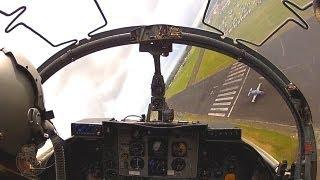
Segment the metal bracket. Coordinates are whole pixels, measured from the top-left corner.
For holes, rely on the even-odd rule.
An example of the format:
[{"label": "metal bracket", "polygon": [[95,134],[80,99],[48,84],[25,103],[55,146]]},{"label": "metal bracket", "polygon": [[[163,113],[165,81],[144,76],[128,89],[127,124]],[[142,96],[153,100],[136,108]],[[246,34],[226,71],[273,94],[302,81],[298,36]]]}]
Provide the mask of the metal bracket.
[{"label": "metal bracket", "polygon": [[38,109],[36,108],[30,108],[28,111],[28,118],[29,124],[31,128],[32,132],[32,137],[33,137],[32,141],[35,143],[40,144],[42,143],[44,139],[48,139],[49,137],[49,135],[45,133],[44,132],[42,125],[42,120],[41,115]]},{"label": "metal bracket", "polygon": [[298,111],[301,118],[304,118],[304,123],[309,124],[307,123],[311,123],[311,112],[307,104],[305,103],[304,102],[302,93],[299,90],[293,83],[289,83],[286,88],[286,89],[290,95],[293,100],[294,103]]},{"label": "metal bracket", "polygon": [[2,143],[4,141],[5,137],[3,132],[1,130],[0,133],[0,143]]},{"label": "metal bracket", "polygon": [[182,36],[182,32],[180,28],[175,26],[167,25],[153,25],[149,26],[143,26],[132,31],[131,32],[131,41],[140,43],[143,42],[154,42],[158,40],[159,40],[180,39]]},{"label": "metal bracket", "polygon": [[171,51],[172,53],[172,39],[180,39],[182,36],[181,28],[169,25],[153,25],[151,26],[144,26],[139,28],[132,31],[131,32],[130,40],[134,42],[138,42],[140,44],[139,49],[140,52],[148,52],[152,54],[153,55],[159,55],[168,56]]}]

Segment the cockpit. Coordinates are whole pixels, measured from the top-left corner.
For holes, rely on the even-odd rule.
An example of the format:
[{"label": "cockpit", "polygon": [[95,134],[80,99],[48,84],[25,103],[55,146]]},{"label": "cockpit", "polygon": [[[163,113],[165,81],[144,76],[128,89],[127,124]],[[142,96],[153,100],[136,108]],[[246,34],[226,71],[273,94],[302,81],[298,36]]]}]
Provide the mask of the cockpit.
[{"label": "cockpit", "polygon": [[[310,89],[317,64],[316,59],[319,54],[314,48],[305,53],[300,49],[311,41],[319,27],[313,14],[303,11],[317,5],[318,1],[308,2],[303,6],[299,3],[283,0],[280,4],[299,18],[300,22],[289,18],[277,27],[267,36],[264,29],[253,35],[246,33],[253,23],[260,23],[252,19],[261,15],[260,6],[265,12],[273,5],[270,1],[235,2],[227,0],[217,1],[210,0],[197,7],[203,16],[197,20],[196,27],[162,24],[130,26],[100,31],[108,23],[98,1],[93,1],[105,21],[105,25],[90,32],[87,38],[54,44],[29,26],[21,24],[53,47],[65,46],[53,54],[36,69],[30,62],[6,48],[1,48],[0,78],[0,93],[5,94],[0,103],[3,108],[0,112],[1,117],[0,138],[0,179],[65,179],[110,180],[127,179],[242,180],[254,180],[317,179],[317,150],[318,122],[312,120],[311,112],[315,106],[315,102],[309,98],[314,97]],[[293,36],[301,37],[300,27],[310,29],[310,33],[297,44],[297,39],[292,40]],[[21,7],[11,14],[0,9],[0,15],[11,16],[17,12],[24,12],[27,7]],[[310,73],[307,81],[299,77],[306,72]],[[295,22],[299,27],[285,26],[289,22]],[[57,118],[70,119],[63,123],[56,121]],[[302,58],[307,58],[305,65],[300,64]],[[292,7],[304,12],[301,16]],[[281,19],[268,23],[275,25]],[[13,129],[19,129],[17,133],[13,133]],[[13,123],[3,119],[12,119]],[[50,95],[45,97],[47,91]]]}]

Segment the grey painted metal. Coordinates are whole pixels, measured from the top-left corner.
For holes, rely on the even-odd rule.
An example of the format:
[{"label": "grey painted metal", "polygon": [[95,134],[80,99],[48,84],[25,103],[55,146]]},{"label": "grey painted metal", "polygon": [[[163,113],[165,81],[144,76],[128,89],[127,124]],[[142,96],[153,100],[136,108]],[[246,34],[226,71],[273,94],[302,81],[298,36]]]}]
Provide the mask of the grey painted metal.
[{"label": "grey painted metal", "polygon": [[[28,71],[23,71],[17,63],[16,59],[11,57],[4,53],[6,51],[2,49],[0,52],[0,132],[2,136],[2,140],[0,144],[0,151],[7,153],[12,156],[16,156],[22,147],[24,145],[31,142],[32,138],[31,136],[32,128],[30,125],[28,118],[28,110],[35,106],[36,93],[34,85],[28,76]],[[31,65],[28,69],[33,68]],[[37,70],[34,67],[35,72]]]},{"label": "grey painted metal", "polygon": [[31,80],[33,87],[37,96],[36,99],[36,105],[40,110],[45,111],[43,96],[42,86],[41,81],[41,77],[37,70],[35,69],[31,63],[24,58],[16,58],[11,51],[8,50],[4,48],[2,48],[1,51],[7,56],[14,61],[19,68],[26,73],[26,77],[27,75]]}]

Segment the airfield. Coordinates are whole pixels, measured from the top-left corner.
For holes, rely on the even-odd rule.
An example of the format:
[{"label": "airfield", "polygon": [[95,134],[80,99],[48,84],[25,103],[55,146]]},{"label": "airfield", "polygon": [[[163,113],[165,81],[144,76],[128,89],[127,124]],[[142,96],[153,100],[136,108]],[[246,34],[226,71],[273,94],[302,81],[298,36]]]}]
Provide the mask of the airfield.
[{"label": "airfield", "polygon": [[[187,112],[206,115],[255,120],[282,124],[287,125],[294,125],[294,121],[288,108],[276,90],[260,75],[242,63],[235,62],[230,66],[201,81],[189,86],[184,90],[169,98],[169,104],[180,112]],[[318,44],[320,40],[319,32],[320,28],[314,18],[310,18],[308,22],[310,26],[310,30],[304,30],[299,27],[295,27],[282,34],[257,50],[273,63],[294,83],[295,83],[305,96],[311,108],[315,127],[319,128],[320,111],[319,110],[320,104],[318,100],[318,92],[320,92],[320,87],[317,79],[320,75],[319,69],[320,65],[319,59],[320,53]],[[252,97],[248,97],[247,95],[250,88],[256,89],[259,83],[262,83],[261,89],[265,94],[257,97],[256,102],[251,103]]]},{"label": "airfield", "polygon": [[[205,115],[221,117],[226,117],[234,119],[242,119],[269,122],[294,126],[294,120],[291,116],[291,114],[285,103],[273,87],[261,76],[253,70],[241,63],[235,63],[228,68],[219,72],[216,74],[188,88],[182,92],[169,99],[169,103],[177,112],[186,112]],[[259,83],[262,83],[261,88],[266,94],[257,97],[256,102],[252,103],[252,96],[248,97],[248,92],[250,88],[255,89]]]},{"label": "airfield", "polygon": [[[191,84],[189,83],[184,90],[179,92],[168,99],[169,105],[179,112],[197,114],[218,118],[247,120],[256,123],[270,124],[284,128],[295,129],[295,125],[294,120],[287,106],[278,93],[263,77],[245,65],[234,61],[231,65],[198,82]],[[317,144],[319,144],[320,109],[319,111],[320,104],[318,94],[320,91],[318,77],[320,77],[320,61],[319,63],[320,55],[319,47],[320,37],[320,27],[315,18],[312,17],[307,21],[310,26],[310,30],[304,30],[299,27],[294,27],[279,35],[257,50],[259,52],[277,66],[302,92],[306,98],[311,108],[314,126],[317,139]],[[261,89],[265,94],[257,97],[256,102],[251,102],[252,97],[247,97],[250,88],[256,89],[259,83],[262,83]],[[319,158],[318,160],[318,167],[320,167]]]}]

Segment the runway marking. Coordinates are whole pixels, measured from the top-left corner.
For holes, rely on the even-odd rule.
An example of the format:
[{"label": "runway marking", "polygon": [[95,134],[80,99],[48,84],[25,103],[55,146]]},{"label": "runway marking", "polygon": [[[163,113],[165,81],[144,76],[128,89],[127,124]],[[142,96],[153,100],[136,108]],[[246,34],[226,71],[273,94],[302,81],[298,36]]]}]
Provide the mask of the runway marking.
[{"label": "runway marking", "polygon": [[217,103],[213,103],[213,106],[227,106],[231,105],[231,102],[221,102]]},{"label": "runway marking", "polygon": [[221,87],[220,88],[219,93],[214,93],[215,99],[214,97],[214,102],[207,115],[224,117],[228,116],[229,117],[235,105],[241,91],[248,76],[248,75],[250,68],[247,68],[246,64],[238,63],[234,63],[229,70],[229,72]]},{"label": "runway marking", "polygon": [[234,69],[229,72],[232,73],[244,68],[246,68],[245,64],[244,66],[241,66]]},{"label": "runway marking", "polygon": [[233,63],[233,66],[235,66],[243,63],[240,62],[238,61],[235,63]]},{"label": "runway marking", "polygon": [[233,64],[230,69],[233,69],[242,65],[243,64]]},{"label": "runway marking", "polygon": [[236,91],[232,91],[230,92],[225,93],[221,94],[217,94],[219,95],[216,97],[221,97],[225,96],[232,95],[236,94]]},{"label": "runway marking", "polygon": [[231,100],[235,97],[232,96],[230,97],[218,98],[214,100],[216,101],[222,101]]},{"label": "runway marking", "polygon": [[227,78],[231,77],[238,74],[242,73],[246,71],[246,69],[243,69],[239,71],[228,75]]},{"label": "runway marking", "polygon": [[283,69],[280,71],[287,71],[287,70],[301,66],[304,66],[301,64],[296,64],[291,66],[290,66]]},{"label": "runway marking", "polygon": [[244,66],[244,64],[240,63],[242,64],[233,65],[232,64],[231,69],[234,69],[241,66]]},{"label": "runway marking", "polygon": [[208,113],[208,115],[213,116],[225,117],[225,113]]},{"label": "runway marking", "polygon": [[285,56],[285,49],[281,38],[279,38],[282,49],[282,56]]},{"label": "runway marking", "polygon": [[237,65],[241,63],[242,65],[242,63],[238,61],[239,62],[237,62],[232,65]]},{"label": "runway marking", "polygon": [[239,78],[243,76],[244,76],[245,73],[244,73],[237,75],[226,79],[225,81],[229,81],[234,79]]},{"label": "runway marking", "polygon": [[214,111],[228,111],[229,108],[212,108],[209,110]]},{"label": "runway marking", "polygon": [[232,87],[220,90],[220,92],[225,92],[238,89],[240,87],[238,86],[232,86]]},{"label": "runway marking", "polygon": [[242,81],[243,78],[240,78],[238,79],[224,83],[223,82],[223,86],[229,85],[230,84]]},{"label": "runway marking", "polygon": [[242,83],[242,84],[238,93],[235,100],[234,101],[232,106],[227,116],[227,117],[231,117],[230,116],[236,103],[238,99],[242,89],[244,85],[250,71],[250,68],[248,68],[248,70],[243,82]]}]

